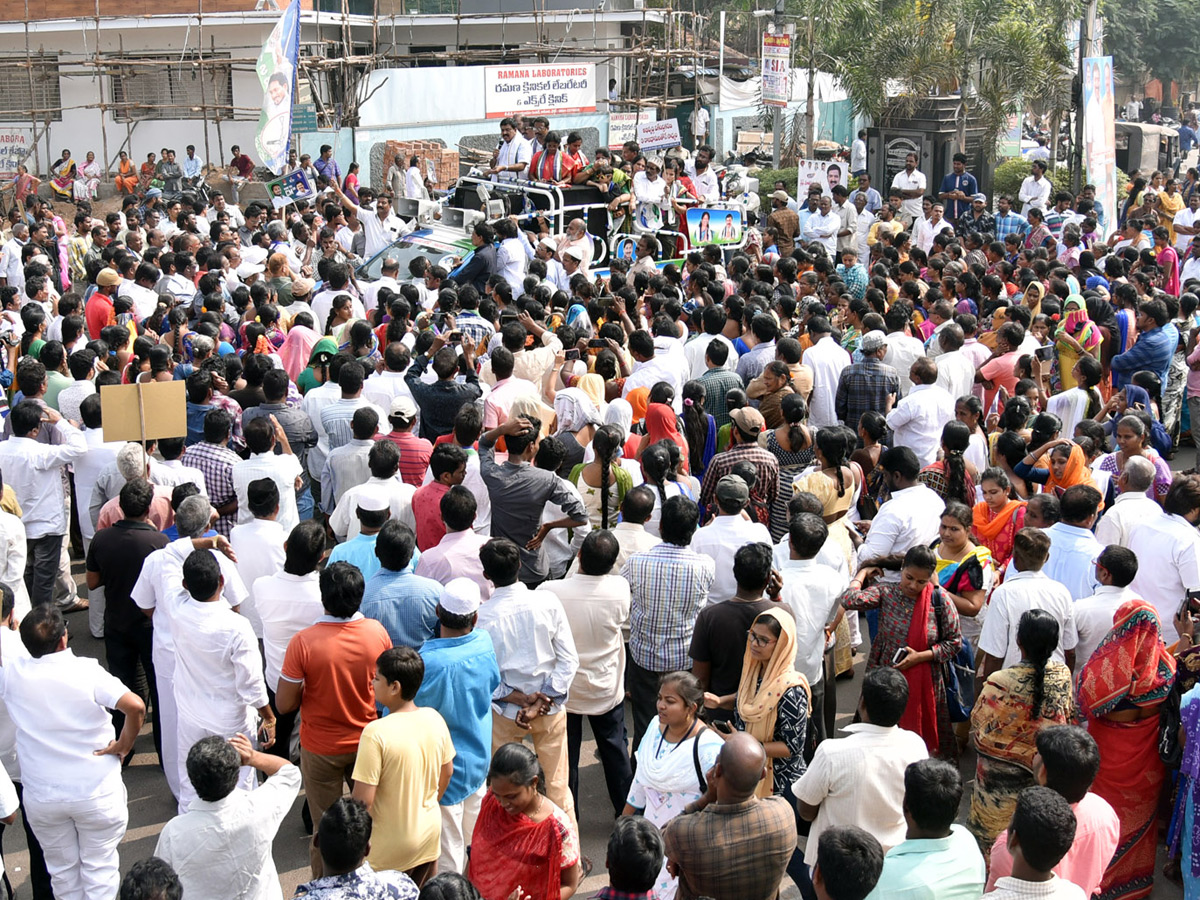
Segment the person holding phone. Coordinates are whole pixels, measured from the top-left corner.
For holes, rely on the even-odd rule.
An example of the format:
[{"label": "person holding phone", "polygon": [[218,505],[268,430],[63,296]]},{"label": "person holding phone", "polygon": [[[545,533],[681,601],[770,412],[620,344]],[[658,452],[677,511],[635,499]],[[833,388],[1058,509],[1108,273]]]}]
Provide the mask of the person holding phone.
[{"label": "person holding phone", "polygon": [[884,568],[870,565],[861,568],[839,600],[848,611],[879,609],[879,628],[872,642],[867,664],[868,671],[880,666],[893,666],[908,679],[910,695],[901,726],[922,736],[931,755],[952,760],[957,759],[957,745],[950,720],[942,671],[943,664],[957,654],[962,644],[959,616],[954,604],[936,584],[937,558],[927,546],[917,545],[906,551],[901,566],[899,583],[879,582]]}]

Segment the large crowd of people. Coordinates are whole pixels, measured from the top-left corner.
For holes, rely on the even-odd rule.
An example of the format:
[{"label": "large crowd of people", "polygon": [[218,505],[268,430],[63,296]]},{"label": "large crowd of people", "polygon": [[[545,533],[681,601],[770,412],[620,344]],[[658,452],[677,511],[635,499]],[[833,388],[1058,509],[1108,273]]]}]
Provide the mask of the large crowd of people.
[{"label": "large crowd of people", "polygon": [[[327,147],[314,167],[321,195],[278,210],[258,203],[198,193],[164,201],[154,168],[123,166],[120,211],[95,216],[87,170],[65,153],[52,191],[77,203],[71,225],[32,188],[4,231],[0,262],[0,384],[4,389],[0,511],[0,817],[23,819],[35,899],[282,897],[271,841],[302,790],[312,873],[296,897],[568,900],[594,865],[581,850],[577,810],[607,805],[580,792],[580,758],[587,718],[614,821],[602,898],[770,900],[790,881],[806,900],[969,897],[1133,900],[1150,895],[1165,834],[1168,874],[1200,897],[1199,772],[1200,475],[1171,471],[1176,449],[1200,433],[1200,191],[1153,173],[1114,211],[1051,185],[1037,159],[1018,197],[985,197],[959,157],[933,196],[914,156],[885,190],[813,187],[800,202],[776,184],[770,213],[736,250],[706,243],[663,265],[653,229],[716,189],[705,147],[692,165],[642,154],[636,144],[589,164],[543,120],[505,121],[490,177],[612,183],[612,212],[640,233],[637,258],[597,272],[586,223],[506,218],[473,226],[474,255],[448,269],[418,253],[403,267],[394,242],[412,229],[390,206],[407,173],[399,162],[381,190],[343,180]],[[145,724],[178,814],[122,880],[118,851],[129,820],[122,770]],[[182,382],[187,433],[137,442],[105,436],[121,386]],[[71,651],[66,621],[104,641],[104,664]],[[859,695],[853,724],[837,728],[838,681]],[[380,277],[367,281],[357,263],[383,253]],[[188,178],[184,167],[166,150],[168,180]],[[71,577],[72,559],[84,561],[86,592]],[[865,658],[861,688],[844,682]]]}]

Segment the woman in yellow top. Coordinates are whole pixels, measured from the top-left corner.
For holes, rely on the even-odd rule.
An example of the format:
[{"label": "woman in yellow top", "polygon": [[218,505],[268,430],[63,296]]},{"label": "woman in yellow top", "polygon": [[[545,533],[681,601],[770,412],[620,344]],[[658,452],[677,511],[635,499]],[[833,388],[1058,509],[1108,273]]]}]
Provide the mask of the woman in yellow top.
[{"label": "woman in yellow top", "polygon": [[1174,178],[1166,180],[1164,189],[1157,196],[1156,210],[1159,214],[1160,224],[1166,227],[1169,233],[1169,245],[1173,247],[1175,242],[1174,221],[1175,215],[1184,208],[1185,202],[1182,194],[1178,189],[1178,183]]}]

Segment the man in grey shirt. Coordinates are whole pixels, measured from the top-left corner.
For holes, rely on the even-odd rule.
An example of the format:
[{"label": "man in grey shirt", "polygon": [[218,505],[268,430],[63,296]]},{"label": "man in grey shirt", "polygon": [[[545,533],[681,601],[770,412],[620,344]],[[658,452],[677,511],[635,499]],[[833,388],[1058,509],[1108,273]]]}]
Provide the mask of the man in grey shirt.
[{"label": "man in grey shirt", "polygon": [[[552,529],[582,527],[589,518],[583,504],[566,489],[555,473],[534,467],[531,462],[536,454],[540,438],[541,423],[537,418],[513,417],[502,425],[483,434],[479,442],[482,477],[492,502],[492,537],[511,539],[521,550],[520,580],[529,587],[535,587],[548,577],[548,567],[541,543]],[[553,522],[541,523],[542,513],[547,501],[557,504],[566,516]],[[494,445],[501,436],[505,438],[508,455],[506,462],[496,463],[494,455]]]}]

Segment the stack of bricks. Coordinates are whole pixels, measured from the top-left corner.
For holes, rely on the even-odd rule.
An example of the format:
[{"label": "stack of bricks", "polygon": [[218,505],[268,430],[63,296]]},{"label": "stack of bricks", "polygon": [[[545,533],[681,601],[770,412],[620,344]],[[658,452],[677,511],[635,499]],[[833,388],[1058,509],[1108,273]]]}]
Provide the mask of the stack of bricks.
[{"label": "stack of bricks", "polygon": [[415,141],[387,141],[384,146],[382,165],[378,178],[382,183],[382,177],[389,169],[393,159],[399,157],[398,166],[404,172],[408,167],[408,161],[415,153],[419,158],[422,172],[427,171],[427,160],[432,160],[435,166],[437,187],[445,189],[448,184],[459,177],[459,154],[457,150],[449,150],[438,140],[417,140]]}]

